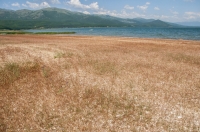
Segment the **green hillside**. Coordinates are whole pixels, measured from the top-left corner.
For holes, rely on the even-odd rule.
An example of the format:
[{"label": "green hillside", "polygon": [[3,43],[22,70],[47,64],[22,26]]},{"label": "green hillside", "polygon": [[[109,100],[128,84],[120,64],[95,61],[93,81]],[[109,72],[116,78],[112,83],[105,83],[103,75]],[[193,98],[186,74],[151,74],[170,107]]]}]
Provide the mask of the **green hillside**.
[{"label": "green hillside", "polygon": [[156,20],[150,19],[151,21],[147,19],[124,19],[110,16],[98,15],[88,15],[78,12],[72,12],[64,9],[54,8],[44,8],[46,9],[36,10],[25,10],[27,9],[19,10],[15,11],[11,10],[0,9],[0,29],[18,30],[23,29],[47,28],[52,28],[73,27],[173,27],[173,25],[159,20]]}]

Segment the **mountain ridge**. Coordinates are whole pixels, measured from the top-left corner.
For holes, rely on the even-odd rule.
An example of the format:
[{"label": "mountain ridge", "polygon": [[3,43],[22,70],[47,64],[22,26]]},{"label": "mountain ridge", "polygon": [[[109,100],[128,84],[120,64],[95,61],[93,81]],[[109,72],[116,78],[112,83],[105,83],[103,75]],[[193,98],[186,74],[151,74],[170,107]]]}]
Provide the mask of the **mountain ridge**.
[{"label": "mountain ridge", "polygon": [[177,25],[169,23],[159,20],[151,19],[138,18],[128,19],[115,17],[107,15],[92,15],[86,14],[79,12],[75,12],[64,9],[57,8],[53,7],[54,8],[46,8],[38,10],[29,10],[25,9],[17,10],[16,11],[4,9],[0,9],[0,29],[9,29],[13,30],[20,29],[25,29],[46,28],[52,28],[73,27],[148,27],[155,27],[159,28],[162,27],[164,28],[179,27],[179,25]]}]

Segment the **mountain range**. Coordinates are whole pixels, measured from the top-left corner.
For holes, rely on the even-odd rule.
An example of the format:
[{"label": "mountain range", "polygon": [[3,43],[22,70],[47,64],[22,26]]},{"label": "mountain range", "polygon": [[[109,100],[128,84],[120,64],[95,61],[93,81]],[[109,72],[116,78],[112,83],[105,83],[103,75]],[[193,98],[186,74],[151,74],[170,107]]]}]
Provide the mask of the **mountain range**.
[{"label": "mountain range", "polygon": [[160,20],[150,19],[137,18],[131,19],[126,19],[114,17],[106,15],[91,15],[78,12],[73,12],[68,10],[56,8],[43,8],[45,9],[35,10],[27,10],[27,9],[12,11],[14,10],[0,9],[0,29],[8,29],[13,30],[43,28],[52,28],[73,27],[145,27],[166,28],[181,27],[183,26],[177,24],[165,22]]}]

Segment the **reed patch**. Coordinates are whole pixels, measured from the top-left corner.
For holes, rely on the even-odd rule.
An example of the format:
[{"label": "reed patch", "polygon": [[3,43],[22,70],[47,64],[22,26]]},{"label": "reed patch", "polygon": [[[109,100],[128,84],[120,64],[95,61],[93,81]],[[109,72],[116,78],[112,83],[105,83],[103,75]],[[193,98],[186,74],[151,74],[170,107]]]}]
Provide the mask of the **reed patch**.
[{"label": "reed patch", "polygon": [[171,54],[167,54],[167,55],[169,59],[170,60],[180,62],[191,64],[200,65],[200,57],[196,56],[187,55],[183,53],[177,53],[173,54],[175,53],[169,53]]},{"label": "reed patch", "polygon": [[32,73],[35,72],[39,71],[39,64],[36,62],[28,62],[20,64],[19,64],[15,62],[7,62],[9,63],[5,63],[3,67],[0,67],[0,83],[1,87],[5,87],[4,86],[12,84],[14,82],[20,78],[27,75]]},{"label": "reed patch", "polygon": [[101,75],[110,74],[114,75],[118,75],[119,72],[115,63],[110,61],[95,60],[92,60],[88,62],[92,67],[95,71],[96,74]]}]

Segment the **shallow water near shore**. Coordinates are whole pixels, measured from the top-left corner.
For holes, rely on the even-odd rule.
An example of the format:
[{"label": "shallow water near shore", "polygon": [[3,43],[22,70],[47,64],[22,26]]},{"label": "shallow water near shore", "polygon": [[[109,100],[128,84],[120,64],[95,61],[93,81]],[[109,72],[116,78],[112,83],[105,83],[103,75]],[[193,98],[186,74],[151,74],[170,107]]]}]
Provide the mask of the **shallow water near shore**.
[{"label": "shallow water near shore", "polygon": [[101,28],[95,27],[97,28],[89,27],[87,28],[61,28],[43,29],[37,29],[25,30],[28,32],[32,32],[36,33],[37,32],[76,32],[76,35],[83,35],[102,36],[117,36],[126,37],[145,38],[155,38],[172,39],[176,39],[195,40],[200,40],[200,28],[140,28],[120,27],[107,27]]}]

